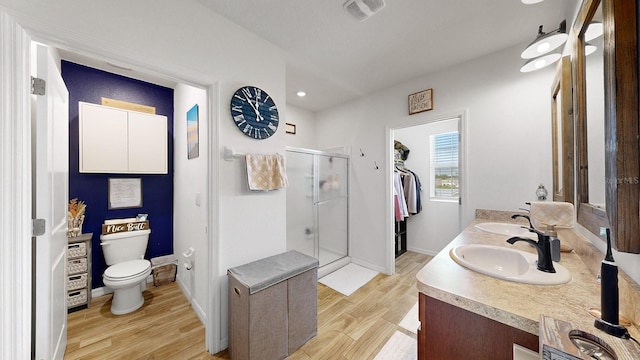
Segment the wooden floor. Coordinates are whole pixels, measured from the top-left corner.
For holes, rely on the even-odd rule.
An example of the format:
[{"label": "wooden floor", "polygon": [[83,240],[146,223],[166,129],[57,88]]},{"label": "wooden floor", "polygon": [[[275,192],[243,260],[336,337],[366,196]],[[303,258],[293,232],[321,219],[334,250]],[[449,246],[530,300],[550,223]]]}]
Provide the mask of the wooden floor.
[{"label": "wooden floor", "polygon": [[[205,332],[204,328],[176,283],[157,287],[149,286],[145,292],[145,305],[139,310],[130,314],[118,316],[110,314],[111,294],[93,299],[90,308],[68,314],[68,343],[64,359],[230,359],[226,351],[213,355],[206,353],[204,342]],[[426,255],[408,252],[396,259],[396,274],[390,276],[379,274],[363,287],[347,297],[319,283],[318,288],[318,336],[311,340],[288,358],[293,360],[302,359],[352,359],[357,360],[372,359],[396,330],[415,337],[415,335],[397,325],[418,300],[415,275],[431,258]]]}]

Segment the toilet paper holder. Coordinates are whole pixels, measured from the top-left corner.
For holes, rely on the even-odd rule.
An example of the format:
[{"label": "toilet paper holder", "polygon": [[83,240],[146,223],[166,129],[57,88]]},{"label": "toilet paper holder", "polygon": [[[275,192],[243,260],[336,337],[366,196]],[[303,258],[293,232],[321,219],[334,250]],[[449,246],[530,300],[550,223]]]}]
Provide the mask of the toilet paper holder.
[{"label": "toilet paper holder", "polygon": [[189,247],[185,252],[183,252],[184,261],[183,266],[186,270],[190,270],[193,268],[192,259],[193,256],[195,251],[193,247]]}]

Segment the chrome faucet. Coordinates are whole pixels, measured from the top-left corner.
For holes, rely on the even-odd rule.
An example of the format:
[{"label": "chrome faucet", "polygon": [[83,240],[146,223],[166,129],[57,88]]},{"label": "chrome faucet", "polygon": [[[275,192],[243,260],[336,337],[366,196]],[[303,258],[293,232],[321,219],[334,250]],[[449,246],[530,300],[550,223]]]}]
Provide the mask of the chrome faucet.
[{"label": "chrome faucet", "polygon": [[538,241],[526,238],[516,237],[509,238],[507,241],[509,244],[513,244],[518,241],[524,241],[532,245],[536,249],[538,254],[537,269],[540,271],[551,273],[556,273],[555,269],[553,266],[551,251],[550,237],[544,234],[533,228],[529,228],[530,231],[536,233],[538,237]]}]

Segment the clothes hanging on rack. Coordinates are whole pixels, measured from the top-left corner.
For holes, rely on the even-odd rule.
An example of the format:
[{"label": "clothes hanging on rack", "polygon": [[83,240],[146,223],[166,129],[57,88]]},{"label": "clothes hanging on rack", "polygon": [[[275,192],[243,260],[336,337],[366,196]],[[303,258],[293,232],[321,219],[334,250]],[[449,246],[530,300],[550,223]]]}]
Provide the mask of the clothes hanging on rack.
[{"label": "clothes hanging on rack", "polygon": [[[420,213],[422,209],[420,197],[421,184],[417,175],[404,167],[404,160],[400,151],[398,150],[397,145],[394,153],[395,157],[394,183],[395,207],[395,215],[396,221],[401,221],[405,218]],[[408,153],[408,148],[406,152]]]},{"label": "clothes hanging on rack", "polygon": [[409,216],[404,190],[403,183],[400,173],[396,170],[394,173],[394,187],[395,209],[395,216],[397,221],[402,221],[404,218]]},{"label": "clothes hanging on rack", "polygon": [[415,177],[412,172],[408,172],[404,176],[400,176],[403,178],[403,186],[405,194],[405,200],[407,203],[407,208],[410,214],[414,214],[418,213],[417,208],[417,203],[416,184]]}]

